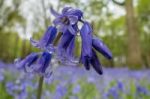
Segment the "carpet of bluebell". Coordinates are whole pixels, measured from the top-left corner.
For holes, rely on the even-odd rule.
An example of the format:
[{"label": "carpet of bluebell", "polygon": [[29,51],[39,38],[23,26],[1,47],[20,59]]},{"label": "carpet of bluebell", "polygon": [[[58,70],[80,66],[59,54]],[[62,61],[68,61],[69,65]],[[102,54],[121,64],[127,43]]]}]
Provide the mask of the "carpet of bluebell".
[{"label": "carpet of bluebell", "polygon": [[[104,74],[102,75],[98,75],[93,69],[90,71],[86,71],[83,67],[77,66],[63,66],[55,67],[54,65],[53,73],[50,78],[45,78],[44,81],[45,83],[43,87],[42,98],[43,99],[149,99],[150,97],[150,80],[149,76],[150,74],[150,70],[130,70],[127,68],[104,68]],[[0,64],[0,99],[36,99],[36,91],[38,84],[38,80],[37,82],[38,75],[33,74],[24,72],[25,71],[20,72],[20,70],[16,68],[15,70],[15,64],[5,64],[5,63],[1,61]]]}]

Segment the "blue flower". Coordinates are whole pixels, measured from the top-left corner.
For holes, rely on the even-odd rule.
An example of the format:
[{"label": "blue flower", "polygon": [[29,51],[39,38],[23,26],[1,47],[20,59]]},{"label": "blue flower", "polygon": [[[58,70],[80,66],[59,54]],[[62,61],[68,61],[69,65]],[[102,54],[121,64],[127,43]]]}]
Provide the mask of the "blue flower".
[{"label": "blue flower", "polygon": [[92,52],[92,57],[90,61],[91,64],[97,73],[101,75],[102,73],[103,75],[103,73],[102,69],[101,64],[97,56],[95,51],[93,50],[92,49],[93,54]]},{"label": "blue flower", "polygon": [[[67,49],[69,45],[70,44],[70,46],[74,46],[72,44],[71,42],[71,44],[69,43],[74,39],[74,35],[72,35],[69,31],[65,31],[67,32],[63,34],[60,41],[59,42],[57,50],[57,55],[58,59],[62,60],[60,61],[65,61],[67,53],[66,55],[67,52]],[[70,49],[71,47],[69,47]]]},{"label": "blue flower", "polygon": [[21,84],[19,83],[7,82],[6,85],[6,90],[8,93],[9,94],[15,97],[15,99],[26,99],[28,95],[26,87],[27,88],[28,87],[23,81]]},{"label": "blue flower", "polygon": [[110,59],[112,58],[112,54],[108,48],[99,38],[95,37],[93,37],[92,40],[92,46],[99,52],[107,58]]},{"label": "blue flower", "polygon": [[145,87],[138,85],[136,87],[137,94],[141,94],[148,95],[149,93],[149,92]]},{"label": "blue flower", "polygon": [[50,65],[50,63],[52,55],[48,52],[43,52],[41,53],[32,53],[29,55],[24,59],[17,62],[16,63],[17,68],[22,69],[26,70],[24,71],[30,73],[35,73],[45,76],[45,77],[49,77],[52,73]]},{"label": "blue flower", "polygon": [[28,56],[25,56],[27,57],[22,60],[17,60],[16,63],[15,63],[18,69],[24,69],[26,72],[26,67],[30,67],[35,61],[36,63],[37,58],[38,60],[39,54],[37,53],[33,53],[29,54]]},{"label": "blue flower", "polygon": [[65,7],[64,9],[63,7],[62,14],[65,14],[74,15],[78,17],[78,21],[79,19],[80,21],[83,16],[83,12],[82,11],[78,9],[74,9],[71,7]]},{"label": "blue flower", "polygon": [[119,99],[119,94],[116,87],[114,87],[114,86],[110,88],[107,93],[107,95],[110,99],[112,97],[114,99]]},{"label": "blue flower", "polygon": [[92,56],[92,28],[91,28],[89,23],[87,22],[85,22],[80,31],[80,33],[82,41],[82,48],[81,53],[80,62],[84,64],[85,67],[88,71],[90,68],[90,60]]},{"label": "blue flower", "polygon": [[60,84],[56,86],[56,91],[54,96],[53,99],[60,99],[65,96],[65,95],[67,92],[67,88]]},{"label": "blue flower", "polygon": [[[40,40],[41,41],[36,41],[31,38],[31,44],[35,47],[39,48],[44,52],[40,53],[37,53],[31,54],[21,61],[20,61],[16,64],[19,64],[18,67],[23,67],[26,71],[35,72],[36,72],[42,75],[51,75],[51,71],[48,70],[52,55],[55,51],[55,48],[57,48],[56,52],[57,56],[58,59],[63,63],[77,63],[77,59],[76,61],[74,55],[75,41],[76,37],[79,30],[78,26],[78,22],[80,22],[84,24],[80,30],[80,33],[82,41],[82,46],[80,59],[79,61],[85,66],[86,70],[90,70],[90,66],[92,66],[98,74],[103,74],[101,64],[99,60],[97,54],[96,56],[96,51],[100,52],[103,55],[107,58],[110,59],[112,58],[112,55],[110,51],[106,45],[100,40],[92,35],[93,31],[91,25],[86,21],[84,21],[82,20],[83,16],[83,12],[77,9],[73,9],[72,7],[66,7],[62,10],[61,14],[57,13],[53,8],[50,9],[52,14],[55,16],[55,20],[53,22],[55,26],[56,27],[52,26],[48,27],[48,28],[44,35]],[[58,32],[62,33],[61,37],[58,36],[58,38],[60,38],[58,46],[56,47],[53,46],[53,43],[55,44],[57,42],[53,42],[54,40],[57,34],[57,29],[59,30]],[[56,41],[58,41],[57,38]]]},{"label": "blue flower", "polygon": [[99,52],[103,54],[103,55],[109,59],[113,58],[112,57],[112,54],[111,53],[107,47],[102,41],[97,38],[92,36],[92,33],[93,31],[89,23],[88,22],[84,22],[84,24],[81,29],[80,32],[81,37],[82,41],[82,48],[81,53],[80,62],[84,64],[85,68],[88,70],[90,69],[90,65],[92,65],[92,66],[95,70],[95,71],[100,74],[104,73],[102,72],[102,68],[99,60],[96,54],[95,49]]},{"label": "blue flower", "polygon": [[63,9],[61,14],[60,14],[53,10],[53,8],[51,8],[51,13],[56,17],[54,21],[53,22],[55,26],[58,26],[60,32],[64,33],[68,30],[69,30],[71,34],[75,35],[77,32],[73,27],[73,25],[77,24],[78,21],[82,19],[81,18],[83,14],[80,10],[71,8],[72,7],[67,7]]},{"label": "blue flower", "polygon": [[[36,64],[35,63],[35,67],[36,67],[34,71],[46,77],[50,77],[50,76],[52,73],[50,65],[52,55],[51,54],[47,52],[43,52],[41,56],[38,60]],[[48,67],[49,67],[49,68],[48,69]]]},{"label": "blue flower", "polygon": [[68,58],[68,59],[72,60],[73,57],[74,59],[74,55],[75,43],[75,37],[73,37],[69,45],[68,46],[67,50],[66,51],[66,55]]},{"label": "blue flower", "polygon": [[81,86],[78,84],[75,86],[74,87],[72,90],[73,95],[74,94],[78,94],[81,90]]},{"label": "blue flower", "polygon": [[40,41],[36,41],[31,38],[30,40],[32,45],[35,47],[45,50],[49,51],[50,53],[53,49],[53,47],[52,43],[55,38],[57,33],[57,29],[54,27],[53,26],[49,26],[46,31],[42,38],[41,37]]}]

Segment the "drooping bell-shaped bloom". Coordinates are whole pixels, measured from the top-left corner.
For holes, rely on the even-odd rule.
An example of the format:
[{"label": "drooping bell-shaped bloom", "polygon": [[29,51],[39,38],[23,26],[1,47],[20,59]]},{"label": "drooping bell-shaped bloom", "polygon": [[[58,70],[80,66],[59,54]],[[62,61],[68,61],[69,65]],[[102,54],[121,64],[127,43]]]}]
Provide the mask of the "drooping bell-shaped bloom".
[{"label": "drooping bell-shaped bloom", "polygon": [[60,14],[53,10],[55,9],[51,8],[51,13],[56,17],[54,21],[53,22],[55,26],[58,26],[60,32],[64,33],[68,30],[69,30],[71,34],[75,35],[77,32],[73,27],[73,25],[77,24],[77,23],[81,18],[83,14],[80,10],[71,8],[72,7],[67,7],[63,9],[61,14]]},{"label": "drooping bell-shaped bloom", "polygon": [[51,71],[49,67],[50,67],[50,64],[52,56],[51,54],[47,52],[43,52],[41,56],[39,58],[36,64],[35,65],[36,67],[34,71],[41,74],[42,75],[47,77],[51,75],[52,72]]},{"label": "drooping bell-shaped bloom", "polygon": [[[69,31],[65,31],[67,32],[63,34],[60,40],[58,45],[57,52],[58,59],[65,61],[64,60],[66,59],[67,49],[71,41],[74,39],[74,35],[72,35]],[[72,46],[71,44],[70,46]]]},{"label": "drooping bell-shaped bloom", "polygon": [[79,59],[75,56],[75,36],[71,41],[66,51],[66,60],[65,64],[72,65],[77,65],[79,63]]},{"label": "drooping bell-shaped bloom", "polygon": [[90,68],[90,60],[92,56],[92,29],[89,23],[87,22],[85,22],[80,31],[80,33],[82,41],[82,46],[81,53],[80,62],[84,64],[85,67],[88,71]]},{"label": "drooping bell-shaped bloom", "polygon": [[49,77],[51,74],[52,73],[50,69],[51,68],[50,65],[51,57],[52,57],[51,53],[47,52],[42,52],[40,53],[32,53],[29,55],[24,59],[20,61],[16,62],[16,64],[17,68],[22,69],[22,68],[27,72],[32,73],[36,73],[42,75],[46,77]]},{"label": "drooping bell-shaped bloom", "polygon": [[29,54],[28,56],[25,56],[27,57],[22,60],[19,60],[15,62],[15,63],[17,67],[17,68],[22,69],[24,69],[26,72],[26,67],[30,67],[32,64],[36,62],[39,56],[39,53],[33,53]]},{"label": "drooping bell-shaped bloom", "polygon": [[66,53],[69,59],[73,58],[74,56],[75,43],[75,37],[73,37],[69,45],[68,46],[67,51],[66,49]]},{"label": "drooping bell-shaped bloom", "polygon": [[101,74],[99,75],[103,74],[103,73],[100,61],[99,62],[98,56],[97,56],[95,51],[93,49],[92,51],[92,57],[90,61],[90,62],[92,66],[98,74]]},{"label": "drooping bell-shaped bloom", "polygon": [[101,64],[96,53],[94,49],[95,49],[99,52],[103,54],[103,55],[109,59],[113,58],[112,57],[112,54],[111,53],[107,47],[102,41],[97,38],[92,36],[92,32],[93,32],[91,25],[87,22],[84,22],[84,24],[81,29],[80,32],[81,37],[82,41],[82,48],[81,53],[80,62],[84,64],[85,68],[88,70],[89,70],[91,65],[95,70],[97,73],[101,75],[103,73],[102,70]]},{"label": "drooping bell-shaped bloom", "polygon": [[52,43],[56,36],[57,32],[57,31],[56,27],[50,26],[49,26],[46,31],[42,38],[41,37],[40,41],[33,40],[32,37],[30,40],[32,45],[35,47],[45,50],[50,51],[48,52],[52,51],[53,48]]},{"label": "drooping bell-shaped bloom", "polygon": [[112,54],[108,48],[103,42],[104,41],[102,41],[98,38],[97,37],[93,37],[92,42],[92,46],[99,52],[107,58],[110,59],[112,58]]},{"label": "drooping bell-shaped bloom", "polygon": [[82,52],[84,53],[84,57],[85,56],[91,57],[92,55],[92,29],[89,23],[87,22],[85,22],[82,28],[81,27],[80,33],[82,41]]}]

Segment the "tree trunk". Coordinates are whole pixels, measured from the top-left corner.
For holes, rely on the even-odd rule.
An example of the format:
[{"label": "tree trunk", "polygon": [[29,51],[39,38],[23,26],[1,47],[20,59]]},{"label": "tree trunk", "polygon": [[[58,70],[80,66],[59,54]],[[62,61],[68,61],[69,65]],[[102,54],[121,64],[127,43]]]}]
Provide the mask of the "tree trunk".
[{"label": "tree trunk", "polygon": [[127,34],[128,32],[128,50],[127,63],[129,67],[129,68],[134,69],[140,69],[142,66],[141,55],[140,46],[139,39],[138,28],[136,19],[134,13],[133,3],[132,0],[125,0],[126,16]]}]

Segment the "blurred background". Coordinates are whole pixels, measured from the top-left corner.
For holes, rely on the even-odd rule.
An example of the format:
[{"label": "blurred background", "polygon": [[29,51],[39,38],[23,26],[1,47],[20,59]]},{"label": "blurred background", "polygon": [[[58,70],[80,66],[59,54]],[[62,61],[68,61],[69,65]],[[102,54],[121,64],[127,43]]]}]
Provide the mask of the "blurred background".
[{"label": "blurred background", "polygon": [[[44,81],[42,96],[42,99],[150,99],[150,54],[150,0],[0,0],[0,99],[36,99],[36,95],[38,84],[38,76],[31,73],[27,73],[22,70],[18,70],[14,64],[14,59],[19,58],[23,58],[30,53],[39,51],[39,50],[31,46],[29,39],[32,37],[35,39],[40,39],[43,34],[48,26],[52,24],[53,17],[50,12],[50,7],[53,7],[56,11],[61,12],[62,8],[69,6],[80,9],[80,10],[84,11],[84,19],[90,22],[94,29],[94,35],[102,39],[112,52],[113,56],[113,60],[108,60],[104,58],[101,54],[98,54],[99,57],[103,66],[104,75],[98,75],[91,67],[91,71],[86,71],[84,67],[74,66],[61,66],[53,68],[53,75],[49,78],[45,78]],[[80,56],[81,38],[78,36],[76,39],[76,51],[75,49],[76,56]]]},{"label": "blurred background", "polygon": [[[52,6],[55,10],[60,12],[62,8],[66,6],[70,6],[81,9],[84,13],[84,18],[89,21],[93,25],[94,29],[94,34],[103,40],[113,53],[113,58],[111,61],[107,61],[104,57],[99,54],[102,64],[107,67],[123,67],[127,66],[132,69],[146,68],[150,68],[150,44],[149,46],[150,40],[150,1],[148,0],[90,0],[0,0],[0,60],[7,62],[13,62],[14,59],[18,57],[24,57],[28,54],[38,50],[31,46],[29,40],[31,36],[36,39],[40,39],[44,32],[47,26],[52,24],[51,20],[55,19],[50,13],[50,7]],[[80,38],[77,38],[77,42],[76,53],[78,56],[80,53],[80,48],[81,42]]]}]

